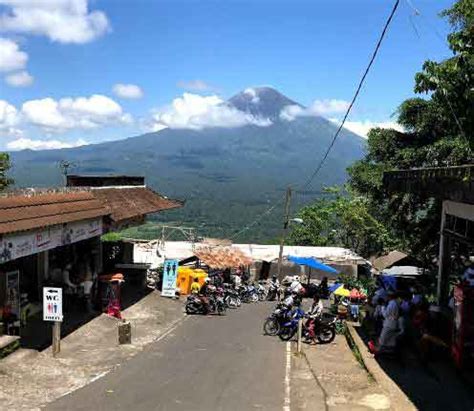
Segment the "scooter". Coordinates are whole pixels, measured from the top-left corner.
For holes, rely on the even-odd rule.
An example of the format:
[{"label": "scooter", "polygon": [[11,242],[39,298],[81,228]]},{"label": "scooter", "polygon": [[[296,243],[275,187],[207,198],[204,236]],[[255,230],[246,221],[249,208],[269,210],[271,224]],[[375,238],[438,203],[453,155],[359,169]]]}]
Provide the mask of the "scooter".
[{"label": "scooter", "polygon": [[305,313],[298,305],[290,314],[290,320],[282,324],[278,333],[279,338],[284,341],[290,341],[296,333],[298,329],[298,324],[299,320],[304,318]]}]

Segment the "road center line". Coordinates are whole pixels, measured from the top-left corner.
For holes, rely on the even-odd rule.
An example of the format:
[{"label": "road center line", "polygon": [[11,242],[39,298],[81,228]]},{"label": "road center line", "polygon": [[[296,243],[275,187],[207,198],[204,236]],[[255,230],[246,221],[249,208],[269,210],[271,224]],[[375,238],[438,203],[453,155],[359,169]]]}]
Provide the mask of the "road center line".
[{"label": "road center line", "polygon": [[286,344],[286,356],[285,379],[285,393],[283,411],[290,411],[290,384],[291,362],[291,343],[288,341]]}]

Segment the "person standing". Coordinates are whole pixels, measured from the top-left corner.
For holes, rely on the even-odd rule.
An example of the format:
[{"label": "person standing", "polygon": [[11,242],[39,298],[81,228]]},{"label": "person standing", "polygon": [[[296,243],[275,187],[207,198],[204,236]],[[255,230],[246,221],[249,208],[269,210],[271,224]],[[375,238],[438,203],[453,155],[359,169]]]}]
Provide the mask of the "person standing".
[{"label": "person standing", "polygon": [[201,286],[200,286],[198,277],[196,277],[195,279],[194,277],[193,283],[191,285],[191,294],[199,294]]},{"label": "person standing", "polygon": [[393,292],[388,292],[388,301],[387,305],[383,311],[383,317],[384,317],[382,329],[379,339],[378,347],[375,347],[375,344],[369,342],[369,348],[372,353],[379,354],[385,351],[389,351],[394,349],[396,345],[398,335],[399,335],[398,321],[399,317],[399,308],[396,294]]}]

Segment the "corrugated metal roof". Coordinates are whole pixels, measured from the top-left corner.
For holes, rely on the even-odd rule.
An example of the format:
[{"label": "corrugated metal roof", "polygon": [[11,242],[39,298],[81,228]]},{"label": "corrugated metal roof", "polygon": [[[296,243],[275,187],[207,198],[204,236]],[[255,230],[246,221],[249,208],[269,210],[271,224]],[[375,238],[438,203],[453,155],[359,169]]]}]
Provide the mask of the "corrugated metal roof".
[{"label": "corrugated metal roof", "polygon": [[402,252],[395,250],[396,251],[392,251],[386,255],[376,258],[373,263],[373,267],[379,271],[381,271],[387,268],[392,266],[396,263],[406,258],[408,255]]},{"label": "corrugated metal roof", "polygon": [[109,188],[93,189],[92,194],[110,208],[112,220],[118,222],[134,218],[140,216],[161,211],[182,207],[184,202],[169,199],[161,195],[146,187],[128,187],[124,188]]},{"label": "corrugated metal roof", "polygon": [[109,213],[108,209],[97,199],[89,192],[85,191],[63,192],[25,193],[0,197],[0,234],[3,234],[40,228],[52,225],[62,224],[87,219],[105,216]]}]

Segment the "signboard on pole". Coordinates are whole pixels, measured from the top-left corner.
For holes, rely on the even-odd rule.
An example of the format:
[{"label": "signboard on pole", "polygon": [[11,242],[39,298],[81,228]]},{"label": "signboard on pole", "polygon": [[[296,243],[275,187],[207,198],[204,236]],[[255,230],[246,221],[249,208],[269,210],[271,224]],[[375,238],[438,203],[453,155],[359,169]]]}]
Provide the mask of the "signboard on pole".
[{"label": "signboard on pole", "polygon": [[176,283],[178,267],[179,263],[178,260],[165,260],[163,270],[163,274],[162,291],[161,295],[167,297],[174,297],[176,290]]},{"label": "signboard on pole", "polygon": [[44,287],[43,290],[43,321],[49,321],[60,322],[63,320],[62,301],[62,288]]}]

